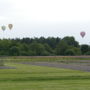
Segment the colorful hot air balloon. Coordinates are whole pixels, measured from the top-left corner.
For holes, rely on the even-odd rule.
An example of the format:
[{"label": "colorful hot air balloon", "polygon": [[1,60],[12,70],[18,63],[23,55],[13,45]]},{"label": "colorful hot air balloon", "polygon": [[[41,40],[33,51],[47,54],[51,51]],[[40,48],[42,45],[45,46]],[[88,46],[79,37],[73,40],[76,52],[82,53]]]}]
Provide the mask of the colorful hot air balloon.
[{"label": "colorful hot air balloon", "polygon": [[11,30],[13,26],[12,24],[8,24],[9,29]]},{"label": "colorful hot air balloon", "polygon": [[81,32],[80,33],[80,34],[83,39],[86,33],[83,31]]},{"label": "colorful hot air balloon", "polygon": [[1,26],[1,28],[4,32],[6,28],[6,26]]}]

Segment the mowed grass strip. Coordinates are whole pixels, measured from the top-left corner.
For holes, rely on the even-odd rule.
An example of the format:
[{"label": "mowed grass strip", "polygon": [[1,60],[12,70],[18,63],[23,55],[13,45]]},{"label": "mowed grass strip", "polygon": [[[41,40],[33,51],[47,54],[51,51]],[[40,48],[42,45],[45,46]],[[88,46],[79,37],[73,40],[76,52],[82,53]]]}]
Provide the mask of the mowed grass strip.
[{"label": "mowed grass strip", "polygon": [[77,71],[75,70],[63,69],[47,67],[38,66],[30,65],[19,64],[9,63],[4,64],[8,66],[16,67],[16,69],[0,69],[0,90],[82,90],[80,89],[85,90],[90,90],[90,73],[88,72]]},{"label": "mowed grass strip", "polygon": [[90,56],[24,56],[26,57],[22,56],[21,57],[17,56],[14,56],[16,57],[12,56],[10,57],[4,57],[0,58],[0,60],[3,60],[5,62],[60,62],[67,61],[71,61],[76,60],[74,61],[83,60],[90,60]]}]

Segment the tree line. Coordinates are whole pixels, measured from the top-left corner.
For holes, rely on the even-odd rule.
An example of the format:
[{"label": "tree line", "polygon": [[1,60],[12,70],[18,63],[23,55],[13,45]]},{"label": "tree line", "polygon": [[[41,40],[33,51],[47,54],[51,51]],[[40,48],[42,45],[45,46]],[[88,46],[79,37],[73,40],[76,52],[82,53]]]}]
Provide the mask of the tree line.
[{"label": "tree line", "polygon": [[32,38],[25,38],[19,39],[21,38],[11,39],[0,39],[0,56],[49,56],[62,55],[66,55],[64,56],[70,55],[74,55],[72,56],[79,55],[90,55],[90,46],[86,44],[82,45],[79,45],[79,42],[74,39],[76,38],[67,36],[63,38],[62,39],[58,37],[54,38],[56,37],[50,37],[46,38],[44,37],[36,38],[38,37]]}]

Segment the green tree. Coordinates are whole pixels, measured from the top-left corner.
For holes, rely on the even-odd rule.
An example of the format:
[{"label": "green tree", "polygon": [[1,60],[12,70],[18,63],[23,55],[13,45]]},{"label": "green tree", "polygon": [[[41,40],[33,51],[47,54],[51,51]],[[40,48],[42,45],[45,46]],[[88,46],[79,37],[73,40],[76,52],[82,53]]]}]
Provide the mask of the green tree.
[{"label": "green tree", "polygon": [[31,53],[29,54],[34,55],[40,55],[38,56],[42,55],[41,56],[46,54],[46,52],[45,48],[42,44],[34,42],[34,44],[33,42],[30,46],[30,51]]},{"label": "green tree", "polygon": [[84,54],[89,51],[89,46],[85,44],[83,45],[81,45],[81,50],[82,54]]},{"label": "green tree", "polygon": [[84,54],[86,55],[90,55],[90,51],[89,51]]},{"label": "green tree", "polygon": [[79,43],[76,41],[74,37],[70,37],[66,36],[68,37],[64,37],[62,40],[66,42],[69,46],[79,47]]},{"label": "green tree", "polygon": [[75,55],[75,51],[72,49],[68,49],[65,51],[65,55],[68,55],[70,56],[73,55],[71,56]]},{"label": "green tree", "polygon": [[55,53],[54,54],[54,49],[53,49],[46,43],[44,44],[45,50],[46,52],[47,50],[47,55],[49,56],[50,55],[54,55]]},{"label": "green tree", "polygon": [[62,40],[57,46],[56,49],[56,55],[65,55],[65,52],[68,48],[68,46],[66,42]]},{"label": "green tree", "polygon": [[59,43],[61,39],[57,37],[57,38],[52,37],[48,37],[46,40],[46,42],[50,47],[54,49],[54,47],[55,49],[58,43]]},{"label": "green tree", "polygon": [[9,55],[15,56],[19,56],[20,55],[20,51],[18,47],[16,46],[12,46],[9,51]]}]

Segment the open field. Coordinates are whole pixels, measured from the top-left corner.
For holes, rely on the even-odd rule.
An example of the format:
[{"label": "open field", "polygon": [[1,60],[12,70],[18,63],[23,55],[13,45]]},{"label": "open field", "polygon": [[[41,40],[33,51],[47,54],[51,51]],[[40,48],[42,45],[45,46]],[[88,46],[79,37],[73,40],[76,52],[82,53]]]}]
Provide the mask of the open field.
[{"label": "open field", "polygon": [[0,69],[0,90],[82,90],[80,89],[85,90],[90,90],[90,73],[88,72],[83,72],[74,70],[64,69],[56,68],[46,67],[30,65],[19,64],[7,63],[7,67],[8,66],[16,67],[16,69]]},{"label": "open field", "polygon": [[[31,58],[27,59],[27,57],[25,62],[25,59],[26,58],[19,58],[13,57],[15,58],[4,58],[3,60],[7,61],[9,62],[5,62],[5,66],[14,67],[16,68],[12,69],[0,69],[0,90],[90,90],[90,72],[87,72],[78,70],[74,70],[68,69],[57,67],[49,67],[46,65],[39,66],[35,65],[34,64],[37,63],[45,63],[45,60],[47,64],[47,59],[49,60],[48,63],[50,64],[55,63],[59,64],[74,65],[85,65],[89,64],[89,58],[80,59],[75,60],[75,57],[73,60],[69,59],[68,58],[68,63],[65,57],[64,59],[60,58],[51,60],[53,58],[47,58],[45,59],[44,57],[34,58],[33,59]],[[32,65],[29,63],[34,63],[33,65]],[[28,64],[25,64],[25,63],[26,61]],[[24,63],[24,64],[20,64],[23,63]],[[41,60],[42,58],[42,62]],[[11,61],[12,59],[12,63]],[[36,61],[35,59],[36,58]],[[38,62],[37,61],[38,59]]]},{"label": "open field", "polygon": [[6,57],[3,59],[7,62],[12,62],[17,63],[28,64],[42,66],[47,66],[52,67],[63,68],[70,69],[79,70],[86,71],[90,72],[90,56],[20,56],[16,57]]}]

